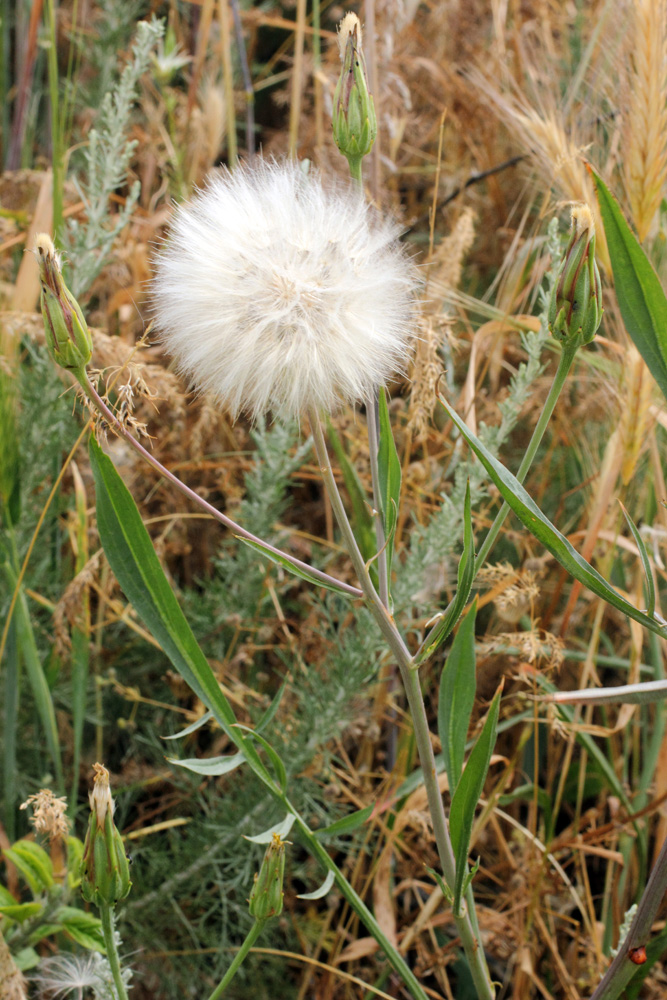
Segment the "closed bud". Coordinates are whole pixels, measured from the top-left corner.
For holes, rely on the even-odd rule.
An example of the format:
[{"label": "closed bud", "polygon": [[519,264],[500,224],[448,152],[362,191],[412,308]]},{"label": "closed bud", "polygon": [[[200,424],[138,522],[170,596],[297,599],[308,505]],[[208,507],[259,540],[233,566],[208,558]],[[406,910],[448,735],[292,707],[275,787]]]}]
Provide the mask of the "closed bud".
[{"label": "closed bud", "polygon": [[63,368],[80,373],[85,369],[92,355],[92,339],[82,312],[76,300],[64,283],[59,256],[50,237],[46,233],[36,236],[35,249],[39,267],[41,289],[40,304],[45,327],[46,345],[53,360]]},{"label": "closed bud", "polygon": [[129,865],[122,840],[113,820],[114,805],[109,786],[109,772],[97,762],[94,766],[95,775],[93,791],[89,795],[91,811],[81,864],[81,889],[85,900],[94,903],[99,907],[103,904],[113,906],[128,894],[132,884],[129,877]]},{"label": "closed bud", "polygon": [[333,110],[333,133],[337,146],[347,158],[352,169],[359,168],[361,160],[371,150],[377,134],[377,123],[373,100],[368,89],[367,76],[361,41],[361,25],[356,15],[349,12],[340,24],[338,37],[341,58],[343,65],[334,95]]},{"label": "closed bud", "polygon": [[600,324],[602,313],[601,288],[600,276],[595,258],[595,233],[592,215],[587,205],[583,204],[573,208],[571,236],[559,269],[548,312],[549,329],[554,337],[562,342],[578,347],[591,342]]},{"label": "closed bud", "polygon": [[283,885],[285,861],[285,843],[278,833],[274,833],[271,842],[268,846],[259,873],[255,875],[253,888],[249,900],[249,912],[257,921],[263,921],[280,914],[283,908]]}]

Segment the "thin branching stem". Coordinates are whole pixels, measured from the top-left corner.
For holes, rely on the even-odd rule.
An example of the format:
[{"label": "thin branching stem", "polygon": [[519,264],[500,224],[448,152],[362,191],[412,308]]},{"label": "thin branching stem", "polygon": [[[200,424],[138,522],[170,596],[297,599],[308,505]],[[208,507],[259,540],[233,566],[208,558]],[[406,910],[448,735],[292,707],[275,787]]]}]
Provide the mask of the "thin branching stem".
[{"label": "thin branching stem", "polygon": [[362,591],[334,578],[270,544],[243,528],[230,518],[207,502],[165,467],[145,448],[136,440],[101,397],[88,378],[84,377],[80,382],[85,393],[111,426],[136,452],[177,489],[236,535],[260,545],[281,559],[285,559],[294,566],[316,578],[326,586],[333,585],[337,588],[341,588],[354,597],[362,597]]},{"label": "thin branching stem", "polygon": [[[401,674],[411,715],[438,852],[446,883],[452,887],[455,883],[456,863],[439,786],[435,759],[418,672],[414,667],[413,659],[391,615],[376,592],[358,546],[333,474],[321,422],[317,413],[311,408],[309,415],[315,450],[326,490],[346,546],[350,555],[368,606],[397,661]],[[494,994],[483,950],[474,932],[474,922],[464,904],[454,918],[468,961],[479,1000],[493,1000]]]}]

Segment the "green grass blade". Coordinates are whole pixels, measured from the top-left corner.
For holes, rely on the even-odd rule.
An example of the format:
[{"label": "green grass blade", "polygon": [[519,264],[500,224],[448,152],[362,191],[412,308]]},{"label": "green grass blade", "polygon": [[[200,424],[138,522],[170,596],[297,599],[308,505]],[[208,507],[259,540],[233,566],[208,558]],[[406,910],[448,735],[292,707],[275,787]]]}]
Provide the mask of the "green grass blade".
[{"label": "green grass blade", "polygon": [[462,773],[468,729],[476,692],[475,659],[475,634],[476,600],[458,630],[441,676],[439,692],[438,717],[438,727],[451,793],[455,792]]},{"label": "green grass blade", "polygon": [[[327,433],[342,473],[344,483],[350,500],[351,510],[351,521],[358,544],[365,561],[372,560],[376,553],[376,538],[373,520],[364,489],[355,468],[349,460],[339,436],[329,420],[327,426]],[[376,573],[375,567],[371,565],[371,572]]]},{"label": "green grass blade", "polygon": [[17,772],[16,748],[17,744],[17,724],[19,704],[20,678],[20,665],[16,637],[16,627],[14,618],[10,623],[5,654],[4,684],[3,735],[2,741],[3,759],[3,788],[4,810],[3,820],[8,839],[12,841],[16,838]]},{"label": "green grass blade", "polygon": [[455,914],[459,912],[468,873],[468,856],[475,811],[482,793],[496,737],[496,732],[502,687],[502,683],[493,699],[481,733],[471,752],[452,799],[449,819],[451,836],[456,862],[456,877],[453,908]]},{"label": "green grass blade", "polygon": [[647,599],[647,613],[650,617],[654,617],[656,598],[654,582],[649,558],[644,541],[624,505],[619,501],[622,510],[638,549],[644,573]]},{"label": "green grass blade", "polygon": [[[16,635],[17,647],[29,681],[35,702],[35,706],[43,728],[47,748],[55,770],[56,782],[59,789],[63,791],[63,775],[59,737],[52,697],[40,659],[29,613],[25,594],[21,588],[16,602],[14,618],[16,625]],[[5,572],[11,592],[16,588],[17,574],[6,561]]]},{"label": "green grass blade", "polygon": [[557,530],[540,510],[527,492],[514,476],[490,454],[446,400],[440,397],[440,401],[450,417],[479,459],[505,500],[521,522],[545,547],[571,575],[598,596],[629,617],[663,638],[667,638],[667,626],[636,608],[615,591],[599,573],[577,552],[566,538]]},{"label": "green grass blade", "polygon": [[600,177],[589,167],[595,186],[597,198],[603,222],[614,278],[615,291],[623,320],[628,333],[642,356],[663,394],[667,399],[667,300],[658,276],[649,260],[625,219],[616,201]]}]

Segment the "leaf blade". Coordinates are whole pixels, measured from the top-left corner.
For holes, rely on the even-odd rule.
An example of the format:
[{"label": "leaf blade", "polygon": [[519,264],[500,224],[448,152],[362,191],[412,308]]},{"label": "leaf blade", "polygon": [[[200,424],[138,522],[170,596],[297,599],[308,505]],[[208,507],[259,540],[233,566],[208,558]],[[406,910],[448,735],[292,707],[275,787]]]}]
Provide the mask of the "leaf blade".
[{"label": "leaf blade", "polygon": [[477,604],[475,600],[468,614],[460,625],[441,675],[438,708],[438,730],[451,791],[453,795],[462,773],[467,736],[476,692],[475,663],[475,624]]}]

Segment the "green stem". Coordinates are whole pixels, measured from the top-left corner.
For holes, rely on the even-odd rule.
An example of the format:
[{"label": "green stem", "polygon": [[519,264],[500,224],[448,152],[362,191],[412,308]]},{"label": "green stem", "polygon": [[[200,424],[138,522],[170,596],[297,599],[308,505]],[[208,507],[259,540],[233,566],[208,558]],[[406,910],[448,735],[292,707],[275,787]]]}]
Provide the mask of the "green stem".
[{"label": "green stem", "polygon": [[663,845],[638,906],[627,936],[590,1000],[617,1000],[638,969],[638,965],[629,958],[629,953],[633,950],[647,945],[652,926],[667,890],[667,839]]},{"label": "green stem", "polygon": [[52,193],[54,242],[57,247],[61,245],[63,222],[63,161],[62,138],[60,123],[60,118],[57,53],[57,38],[54,0],[48,0],[47,9],[47,14],[50,42],[48,53],[48,69],[51,117],[52,161],[53,184]]},{"label": "green stem", "polygon": [[[418,673],[414,666],[414,662],[393,620],[374,588],[358,546],[337,487],[329,459],[322,427],[317,413],[311,408],[309,416],[317,458],[329,499],[369,608],[398,663],[405,689],[412,720],[434,831],[437,849],[446,883],[454,887],[456,867],[454,854],[437,777],[436,765]],[[480,1000],[493,1000],[494,994],[483,951],[473,929],[475,924],[464,905],[454,918]]]},{"label": "green stem", "polygon": [[[556,374],[542,411],[516,476],[517,480],[522,483],[531,465],[542,439],[567,376],[573,363],[577,347],[567,344],[563,344]],[[476,558],[475,567],[475,577],[482,567],[494,544],[510,508],[508,504],[504,502],[493,523]]]},{"label": "green stem", "polygon": [[112,906],[101,902],[100,907],[100,912],[103,934],[107,953],[107,957],[116,989],[118,1000],[128,1000],[128,995],[122,978],[121,967],[114,934],[114,920]]},{"label": "green stem", "polygon": [[362,157],[351,157],[347,156],[351,178],[358,184],[361,189],[363,189],[362,166]]},{"label": "green stem", "polygon": [[230,966],[219,984],[210,996],[209,1000],[219,1000],[223,995],[224,991],[231,981],[266,924],[266,920],[257,920],[251,929],[243,943],[239,949]]},{"label": "green stem", "polygon": [[378,554],[377,562],[380,599],[385,607],[389,608],[389,588],[387,558],[384,530],[380,513],[381,507],[379,477],[378,450],[379,444],[379,415],[377,393],[367,401],[367,423],[370,459],[377,550]]}]

